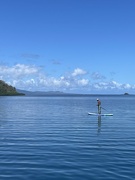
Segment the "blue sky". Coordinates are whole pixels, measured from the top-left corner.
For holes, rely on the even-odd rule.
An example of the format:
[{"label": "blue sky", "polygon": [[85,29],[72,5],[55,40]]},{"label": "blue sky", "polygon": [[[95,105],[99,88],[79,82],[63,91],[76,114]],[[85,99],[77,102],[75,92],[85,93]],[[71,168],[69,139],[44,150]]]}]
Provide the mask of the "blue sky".
[{"label": "blue sky", "polygon": [[1,0],[0,3],[0,72],[0,78],[15,87],[21,89],[34,91],[39,90],[43,91],[56,90],[65,92],[88,93],[115,93],[123,93],[127,92],[131,93],[135,93],[135,82],[134,78],[135,64],[135,0],[50,0]]}]

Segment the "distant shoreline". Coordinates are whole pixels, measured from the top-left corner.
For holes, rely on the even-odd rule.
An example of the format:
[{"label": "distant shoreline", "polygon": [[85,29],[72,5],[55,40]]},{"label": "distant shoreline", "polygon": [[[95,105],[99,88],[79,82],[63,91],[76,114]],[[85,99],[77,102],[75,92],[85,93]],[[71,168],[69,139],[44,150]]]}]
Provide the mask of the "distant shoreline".
[{"label": "distant shoreline", "polygon": [[67,93],[56,91],[52,91],[46,92],[38,91],[32,92],[34,91],[17,90],[20,94],[21,93],[25,94],[25,96],[29,96],[44,97],[42,96],[49,97],[88,97],[93,96],[97,97],[106,96],[127,96],[125,97],[130,96],[135,96],[135,94],[129,94],[131,95],[127,94],[129,95],[125,94],[127,95],[123,94],[89,94],[73,93]]}]

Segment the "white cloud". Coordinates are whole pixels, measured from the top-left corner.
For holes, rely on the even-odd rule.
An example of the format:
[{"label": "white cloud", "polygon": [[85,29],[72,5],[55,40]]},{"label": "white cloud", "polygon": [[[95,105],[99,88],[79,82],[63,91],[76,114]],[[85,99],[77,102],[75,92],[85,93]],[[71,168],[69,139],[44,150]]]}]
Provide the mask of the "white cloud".
[{"label": "white cloud", "polygon": [[100,75],[97,73],[93,73],[97,79],[100,79],[100,82],[91,82],[90,79],[86,78],[85,75],[87,75],[86,71],[77,67],[74,71],[67,75],[65,75],[66,73],[59,77],[48,76],[47,77],[45,72],[42,71],[44,70],[38,67],[22,64],[17,64],[15,65],[10,67],[5,65],[0,66],[0,78],[9,84],[14,86],[15,87],[20,89],[31,90],[45,90],[43,91],[52,90],[59,90],[61,91],[66,90],[70,92],[71,89],[75,89],[79,92],[84,89],[88,92],[95,91],[104,91],[102,92],[120,90],[126,91],[129,90],[133,90],[135,89],[135,85],[118,83],[117,81],[105,81],[104,82],[105,78],[103,79],[104,76]]},{"label": "white cloud", "polygon": [[125,84],[119,83],[115,81],[110,81],[106,82],[108,81],[105,82],[93,83],[93,87],[94,89],[103,90],[131,90],[135,89],[135,85]]},{"label": "white cloud", "polygon": [[105,76],[104,76],[98,72],[93,72],[91,75],[92,79],[97,80],[106,79]]},{"label": "white cloud", "polygon": [[87,72],[79,68],[76,68],[72,74],[72,76],[74,76],[83,75],[87,73]]},{"label": "white cloud", "polygon": [[22,64],[17,64],[11,67],[7,66],[0,66],[0,75],[1,77],[5,76],[9,76],[10,78],[13,77],[17,77],[15,78],[22,76],[32,75],[38,73],[39,69],[38,68],[34,66],[30,66]]},{"label": "white cloud", "polygon": [[83,86],[87,86],[89,84],[89,80],[87,79],[80,79],[82,80],[78,80],[78,85]]}]

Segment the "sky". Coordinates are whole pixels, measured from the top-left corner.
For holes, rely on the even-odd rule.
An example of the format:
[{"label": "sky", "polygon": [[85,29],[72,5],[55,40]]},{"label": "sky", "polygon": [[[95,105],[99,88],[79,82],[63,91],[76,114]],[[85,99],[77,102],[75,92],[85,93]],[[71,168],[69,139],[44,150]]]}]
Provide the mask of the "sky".
[{"label": "sky", "polygon": [[1,0],[0,3],[0,79],[13,86],[18,89],[34,91],[59,91],[72,93],[101,94],[119,94],[127,92],[134,94],[135,92],[135,80],[134,76],[135,72],[135,0],[11,0]]}]

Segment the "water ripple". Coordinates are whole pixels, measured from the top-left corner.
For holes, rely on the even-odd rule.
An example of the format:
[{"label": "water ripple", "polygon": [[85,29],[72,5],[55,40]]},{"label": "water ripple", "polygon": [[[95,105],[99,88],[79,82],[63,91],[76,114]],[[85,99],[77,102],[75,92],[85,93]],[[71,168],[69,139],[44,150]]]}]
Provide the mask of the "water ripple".
[{"label": "water ripple", "polygon": [[[0,123],[0,179],[4,180],[8,179],[12,180],[30,180],[30,179],[34,180],[38,179],[42,180],[65,179],[90,180],[88,179],[97,180],[120,180],[118,179],[130,180],[135,179],[134,171],[135,159],[134,161],[135,153],[135,131],[134,133],[135,123],[134,121],[135,113],[130,116],[130,114],[121,116],[118,114],[122,114],[122,110],[118,108],[120,103],[118,99],[112,97],[110,106],[117,106],[117,111],[113,112],[116,116],[109,118],[103,117],[100,121],[95,117],[91,117],[87,115],[86,111],[90,105],[92,106],[95,99],[91,97],[89,100],[85,97],[79,98],[50,98],[23,97],[13,98],[9,97],[1,100],[4,109],[1,110],[0,114],[1,118]],[[132,104],[128,98],[126,103]],[[127,109],[123,109],[124,113]],[[12,103],[12,108],[9,107]]]}]

